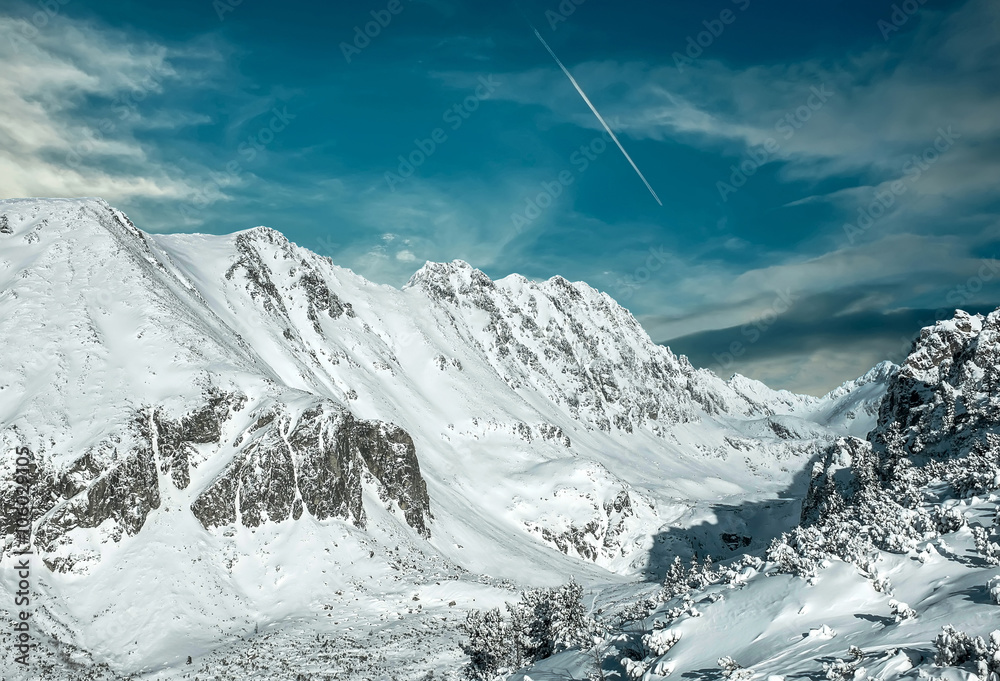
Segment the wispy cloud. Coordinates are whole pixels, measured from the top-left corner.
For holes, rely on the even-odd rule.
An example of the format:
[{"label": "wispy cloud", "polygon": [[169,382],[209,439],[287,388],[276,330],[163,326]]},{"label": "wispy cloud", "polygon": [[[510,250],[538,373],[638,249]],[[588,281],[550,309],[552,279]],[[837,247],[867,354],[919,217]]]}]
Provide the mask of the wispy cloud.
[{"label": "wispy cloud", "polygon": [[43,27],[35,27],[29,20],[0,13],[0,124],[0,186],[5,197],[32,196],[102,196],[115,203],[137,199],[182,199],[193,194],[198,177],[165,159],[154,144],[142,141],[143,132],[171,130],[202,124],[210,120],[202,114],[170,107],[164,93],[193,75],[175,63],[195,60],[204,69],[218,66],[217,57],[201,46],[185,50],[135,38],[120,31],[58,15],[50,17]]},{"label": "wispy cloud", "polygon": [[[1000,62],[1000,6],[988,0],[971,0],[949,15],[928,10],[932,20],[921,23],[920,29],[885,43],[877,41],[865,52],[829,59],[737,67],[704,58],[681,70],[670,64],[604,61],[575,64],[574,73],[604,112],[620,121],[622,135],[635,139],[672,140],[735,155],[775,138],[782,148],[771,160],[783,161],[782,174],[788,180],[821,180],[837,174],[868,173],[872,187],[899,176],[907,157],[933,141],[938,127],[951,126],[964,143],[941,164],[946,169],[923,182],[921,193],[955,196],[993,191],[1000,161],[995,151],[1000,137],[1000,91],[995,82]],[[546,108],[555,119],[594,129],[597,124],[581,111],[570,87],[542,68],[502,76],[512,84],[497,96]],[[809,119],[782,123],[804,107],[815,87],[824,87],[834,94],[815,115],[805,112]]]}]

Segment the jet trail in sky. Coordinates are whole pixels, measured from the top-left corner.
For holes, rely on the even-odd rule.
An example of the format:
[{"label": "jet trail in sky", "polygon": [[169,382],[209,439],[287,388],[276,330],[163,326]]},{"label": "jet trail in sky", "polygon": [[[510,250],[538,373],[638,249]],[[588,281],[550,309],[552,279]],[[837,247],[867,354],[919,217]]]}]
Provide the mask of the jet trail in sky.
[{"label": "jet trail in sky", "polygon": [[536,28],[532,26],[534,33],[568,78],[589,107],[617,145],[659,205],[664,206],[655,192],[609,126],[596,108],[592,103],[576,80],[547,43]]}]

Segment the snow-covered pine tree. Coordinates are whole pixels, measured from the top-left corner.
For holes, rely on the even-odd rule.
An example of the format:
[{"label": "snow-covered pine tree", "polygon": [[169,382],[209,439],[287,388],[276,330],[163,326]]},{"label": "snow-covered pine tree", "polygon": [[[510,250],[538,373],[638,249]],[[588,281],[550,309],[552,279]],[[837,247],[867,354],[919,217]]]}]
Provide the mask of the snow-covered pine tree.
[{"label": "snow-covered pine tree", "polygon": [[663,581],[661,596],[664,601],[687,593],[690,589],[688,582],[688,574],[679,556],[675,556],[674,560],[671,564]]},{"label": "snow-covered pine tree", "polygon": [[461,644],[462,651],[471,658],[465,669],[466,676],[473,681],[492,681],[498,675],[515,671],[513,650],[514,644],[509,626],[504,620],[501,611],[497,608],[483,613],[475,610],[468,613],[464,628],[469,640]]}]

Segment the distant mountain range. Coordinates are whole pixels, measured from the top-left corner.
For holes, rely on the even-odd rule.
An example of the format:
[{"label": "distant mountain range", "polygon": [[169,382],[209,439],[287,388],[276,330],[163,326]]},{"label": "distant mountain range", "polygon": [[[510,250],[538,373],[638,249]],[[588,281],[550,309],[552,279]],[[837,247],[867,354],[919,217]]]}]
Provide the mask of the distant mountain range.
[{"label": "distant mountain range", "polygon": [[[557,277],[539,283],[514,274],[496,282],[464,262],[426,263],[402,289],[374,284],[262,227],[227,236],[147,234],[101,199],[0,200],[0,464],[13,471],[17,448],[28,447],[35,458],[32,520],[37,557],[37,664],[54,678],[101,678],[132,673],[179,679],[194,668],[217,674],[253,649],[262,661],[285,645],[299,651],[273,679],[340,669],[332,678],[420,678],[429,671],[460,668],[459,625],[466,611],[513,599],[512,590],[578,579],[596,594],[662,577],[673,557],[709,553],[722,559],[765,548],[776,535],[797,526],[813,465],[846,438],[896,438],[929,453],[975,441],[997,418],[995,318],[960,316],[925,333],[902,369],[886,362],[821,398],[776,391],[739,374],[726,381],[653,343],[634,317],[604,292]],[[17,544],[15,514],[0,517],[6,559]],[[18,486],[4,478],[0,505],[12,509]],[[4,572],[0,609],[13,599],[13,579]]]}]

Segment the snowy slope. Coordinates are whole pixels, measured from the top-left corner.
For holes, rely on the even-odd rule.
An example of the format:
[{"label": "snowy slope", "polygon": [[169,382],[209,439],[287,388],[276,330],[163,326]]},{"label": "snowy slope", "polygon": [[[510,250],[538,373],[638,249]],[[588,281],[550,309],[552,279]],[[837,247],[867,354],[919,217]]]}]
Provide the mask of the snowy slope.
[{"label": "snowy slope", "polygon": [[[596,599],[606,612],[632,612],[624,624],[613,624],[594,654],[571,650],[541,661],[510,678],[544,681],[597,675],[596,658],[606,676],[656,681],[668,677],[750,679],[826,678],[835,681],[858,679],[941,678],[992,681],[1000,676],[1000,448],[995,377],[998,365],[1000,309],[984,318],[957,311],[955,318],[924,329],[900,368],[881,365],[865,377],[831,394],[863,393],[874,383],[884,383],[887,393],[867,441],[849,437],[838,439],[814,466],[800,524],[793,532],[777,533],[769,549],[713,569],[675,570],[662,587],[605,589]],[[837,414],[837,410],[813,410],[813,414]]]},{"label": "snowy slope", "polygon": [[[119,670],[167,673],[185,660],[264,644],[253,632],[304,629],[344,637],[349,627],[399,640],[400,627],[426,628],[451,643],[462,609],[508,598],[510,588],[563,582],[570,573],[589,583],[621,583],[660,570],[665,556],[697,550],[731,551],[732,536],[756,543],[797,520],[798,507],[785,491],[804,484],[807,465],[839,435],[859,434],[891,370],[887,366],[820,400],[778,393],[738,376],[727,383],[653,343],[631,315],[603,292],[559,278],[534,283],[516,275],[495,282],[465,263],[426,264],[402,290],[373,284],[263,227],[228,236],[145,234],[100,199],[0,201],[0,335],[12,349],[0,356],[0,437],[5,466],[15,446],[30,446],[39,461],[34,537],[46,568],[38,577],[47,650]],[[5,517],[5,552],[11,546],[12,518]],[[759,506],[757,516],[731,512],[746,505]],[[10,502],[11,485],[3,486],[0,501]],[[0,584],[12,588],[9,569]]]}]

